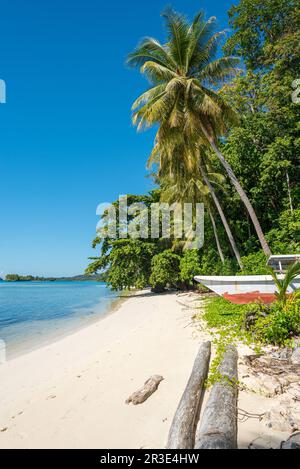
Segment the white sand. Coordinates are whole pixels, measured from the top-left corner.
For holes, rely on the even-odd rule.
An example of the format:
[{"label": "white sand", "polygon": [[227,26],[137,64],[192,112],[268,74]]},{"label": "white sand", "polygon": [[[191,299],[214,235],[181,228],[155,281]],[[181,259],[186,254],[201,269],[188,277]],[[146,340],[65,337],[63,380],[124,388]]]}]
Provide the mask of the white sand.
[{"label": "white sand", "polygon": [[[205,332],[197,332],[190,321],[194,311],[183,307],[179,302],[177,294],[153,295],[145,293],[129,298],[117,311],[99,322],[51,344],[10,361],[0,367],[0,448],[161,448],[165,446],[170,425],[177,406],[188,379],[200,342],[207,338]],[[165,379],[148,401],[139,406],[126,405],[125,401],[129,395],[140,387],[153,374],[163,375]],[[242,446],[246,446],[265,429],[255,421],[242,425],[239,438]],[[252,406],[256,411],[265,405],[264,399],[258,402],[242,394],[243,408]]]}]

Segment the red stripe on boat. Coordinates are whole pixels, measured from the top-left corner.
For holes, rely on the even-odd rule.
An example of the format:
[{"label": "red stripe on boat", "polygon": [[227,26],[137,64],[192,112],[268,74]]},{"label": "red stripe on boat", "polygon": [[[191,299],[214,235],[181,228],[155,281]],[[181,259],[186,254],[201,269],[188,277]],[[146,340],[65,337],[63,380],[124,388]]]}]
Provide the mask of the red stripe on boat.
[{"label": "red stripe on boat", "polygon": [[246,304],[258,301],[262,302],[266,304],[270,304],[276,300],[276,298],[275,294],[266,293],[262,293],[258,291],[254,291],[256,292],[251,292],[235,294],[231,294],[227,293],[223,294],[223,297],[231,302],[235,304]]}]

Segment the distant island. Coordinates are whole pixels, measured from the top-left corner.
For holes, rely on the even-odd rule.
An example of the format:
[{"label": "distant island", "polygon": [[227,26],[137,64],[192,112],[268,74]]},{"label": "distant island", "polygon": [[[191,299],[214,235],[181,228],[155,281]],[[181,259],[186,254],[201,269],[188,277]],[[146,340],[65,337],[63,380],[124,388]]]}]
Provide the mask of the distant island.
[{"label": "distant island", "polygon": [[[5,278],[5,282],[19,282],[42,281],[93,281],[104,282],[106,281],[105,276],[106,278],[105,272],[100,274],[92,275],[79,275],[71,277],[43,277],[28,275],[25,276],[17,274],[7,274]],[[0,279],[1,282],[4,279]]]}]

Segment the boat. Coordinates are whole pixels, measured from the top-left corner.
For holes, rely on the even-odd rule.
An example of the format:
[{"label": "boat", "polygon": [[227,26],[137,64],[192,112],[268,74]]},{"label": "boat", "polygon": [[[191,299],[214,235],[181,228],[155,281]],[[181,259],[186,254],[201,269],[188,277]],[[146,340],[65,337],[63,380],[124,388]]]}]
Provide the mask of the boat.
[{"label": "boat", "polygon": [[[214,292],[218,295],[223,297],[233,303],[238,304],[245,304],[258,301],[268,304],[272,303],[276,298],[275,293],[277,289],[272,275],[252,275],[230,276],[201,276],[195,276],[195,280]],[[270,256],[267,263],[277,274],[279,279],[283,279],[285,272],[290,265],[296,262],[300,262],[300,254],[298,255],[282,255]],[[290,283],[288,290],[288,294],[292,293],[296,290],[300,288],[300,274]]]}]

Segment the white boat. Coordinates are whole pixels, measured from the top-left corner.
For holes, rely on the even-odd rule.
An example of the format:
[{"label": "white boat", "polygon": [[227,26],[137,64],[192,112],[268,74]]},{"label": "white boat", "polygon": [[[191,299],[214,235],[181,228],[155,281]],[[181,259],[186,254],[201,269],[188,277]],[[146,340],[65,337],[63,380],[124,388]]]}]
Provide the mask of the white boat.
[{"label": "white boat", "polygon": [[[255,301],[261,301],[268,304],[276,299],[275,293],[277,289],[273,279],[271,275],[243,275],[239,276],[196,276],[195,280],[219,295],[227,299],[233,303],[240,304],[246,304]],[[278,273],[278,278],[283,279],[286,270],[288,266],[296,262],[300,262],[300,255],[283,255],[279,256],[271,256],[266,264],[272,267],[274,271]],[[292,293],[300,287],[300,275],[293,280],[288,289],[288,293]]]}]

